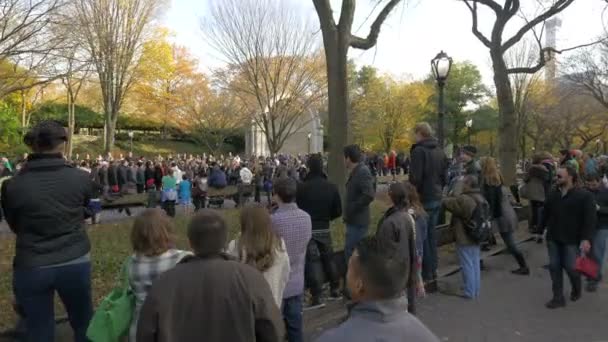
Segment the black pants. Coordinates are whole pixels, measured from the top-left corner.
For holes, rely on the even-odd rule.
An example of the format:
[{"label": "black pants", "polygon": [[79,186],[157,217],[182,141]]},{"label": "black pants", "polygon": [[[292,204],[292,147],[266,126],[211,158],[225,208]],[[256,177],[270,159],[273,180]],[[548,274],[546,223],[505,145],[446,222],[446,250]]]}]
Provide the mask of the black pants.
[{"label": "black pants", "polygon": [[144,192],[144,184],[136,184],[137,193],[140,194]]},{"label": "black pants", "polygon": [[339,277],[333,259],[333,252],[331,236],[330,232],[316,233],[313,232],[313,236],[308,245],[307,250],[305,268],[305,278],[307,286],[310,290],[313,297],[319,297],[322,293],[322,288],[326,279],[330,284],[332,290],[338,290],[339,286]]},{"label": "black pants", "polygon": [[193,203],[195,207],[195,211],[197,211],[201,209],[204,209],[206,204],[206,196],[204,195],[200,196],[193,197]]},{"label": "black pants", "polygon": [[171,217],[175,217],[176,215],[176,211],[175,207],[176,201],[164,201],[162,205],[163,208],[167,214],[167,215]]},{"label": "black pants", "polygon": [[511,255],[515,258],[520,268],[527,268],[527,264],[524,257],[522,252],[519,249],[514,241],[513,232],[500,232],[500,235],[503,240],[507,249]]},{"label": "black pants", "polygon": [[543,211],[544,206],[544,202],[534,201],[530,201],[531,217],[529,221],[530,225],[530,233],[542,235],[544,232],[541,226]]},{"label": "black pants", "polygon": [[580,294],[582,286],[582,279],[580,274],[575,269],[575,262],[578,251],[578,245],[569,245],[554,241],[547,241],[547,245],[550,262],[550,271],[552,282],[553,295],[555,299],[559,299],[563,298],[564,287],[563,284],[563,272],[564,270],[570,280],[572,292]]},{"label": "black pants", "polygon": [[261,193],[262,187],[260,186],[256,186],[255,189],[254,199],[256,203],[260,203],[261,201]]}]

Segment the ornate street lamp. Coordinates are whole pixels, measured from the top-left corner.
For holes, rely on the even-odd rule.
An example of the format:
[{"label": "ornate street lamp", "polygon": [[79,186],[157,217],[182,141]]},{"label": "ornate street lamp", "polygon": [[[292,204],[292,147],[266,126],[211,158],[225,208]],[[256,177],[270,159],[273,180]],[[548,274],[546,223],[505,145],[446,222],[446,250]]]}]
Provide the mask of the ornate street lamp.
[{"label": "ornate street lamp", "polygon": [[441,146],[444,147],[444,120],[445,113],[444,90],[445,84],[450,72],[453,61],[443,50],[431,61],[432,71],[434,76],[437,82],[439,89],[439,97],[438,120],[438,139]]}]

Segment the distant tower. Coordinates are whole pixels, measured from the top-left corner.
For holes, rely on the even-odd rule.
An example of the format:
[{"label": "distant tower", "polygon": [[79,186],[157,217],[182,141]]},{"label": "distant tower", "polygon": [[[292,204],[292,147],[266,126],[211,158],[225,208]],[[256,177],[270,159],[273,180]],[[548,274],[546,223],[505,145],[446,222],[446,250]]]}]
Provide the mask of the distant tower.
[{"label": "distant tower", "polygon": [[[559,18],[555,17],[546,22],[546,47],[557,48],[557,35],[558,31],[562,24],[562,22]],[[556,77],[556,73],[557,63],[555,53],[549,51],[545,56],[548,61],[547,62],[545,68],[545,74],[546,82],[549,84],[553,83]]]}]

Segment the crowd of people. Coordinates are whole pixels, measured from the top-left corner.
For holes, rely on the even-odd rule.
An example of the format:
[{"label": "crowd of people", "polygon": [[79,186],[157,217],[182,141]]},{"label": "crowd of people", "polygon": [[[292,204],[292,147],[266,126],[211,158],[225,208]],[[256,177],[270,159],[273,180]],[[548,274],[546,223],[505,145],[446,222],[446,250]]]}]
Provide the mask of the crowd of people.
[{"label": "crowd of people", "polygon": [[[52,299],[56,291],[65,306],[76,341],[87,341],[87,329],[94,314],[91,290],[91,246],[83,223],[87,216],[95,216],[91,203],[103,196],[133,192],[161,193],[162,210],[152,205],[135,219],[131,232],[132,253],[123,264],[129,286],[135,298],[130,329],[124,332],[131,341],[304,341],[303,316],[306,290],[310,293],[309,309],[320,307],[328,300],[347,299],[349,314],[345,322],[321,335],[318,341],[439,341],[415,316],[417,298],[438,290],[437,275],[438,264],[436,227],[444,209],[451,213],[450,227],[454,232],[463,280],[461,297],[475,301],[481,294],[481,250],[494,242],[495,229],[518,265],[512,274],[526,276],[531,269],[513,237],[519,222],[513,205],[522,197],[531,201],[530,230],[547,242],[553,293],[548,309],[565,306],[562,269],[566,271],[572,284],[570,300],[577,301],[582,295],[582,280],[574,265],[578,255],[587,255],[602,265],[608,236],[608,194],[601,162],[577,162],[578,151],[568,151],[558,163],[547,152],[534,157],[519,188],[506,188],[496,160],[490,157],[478,158],[475,146],[463,146],[452,160],[448,159],[428,123],[420,123],[414,128],[415,142],[408,157],[391,154],[386,163],[374,155],[367,155],[356,145],[344,147],[344,159],[349,175],[342,201],[337,185],[327,180],[323,155],[242,159],[238,156],[179,156],[151,160],[127,158],[68,162],[61,155],[67,138],[62,126],[50,121],[38,124],[24,138],[33,151],[14,171],[11,164],[4,160],[2,172],[13,176],[2,183],[1,204],[10,228],[17,236],[13,273],[15,301],[26,325],[26,341],[53,341],[54,311]],[[219,212],[204,208],[208,187],[222,188],[232,184],[254,185],[256,202],[261,202],[261,193],[268,193],[268,204],[244,205],[240,212],[240,234],[229,242],[227,223]],[[370,205],[376,198],[376,176],[401,173],[408,172],[408,182],[393,181],[388,187],[389,208],[372,230]],[[176,202],[188,207],[193,203],[197,212],[190,218],[187,230],[191,251],[175,249],[173,220]],[[334,256],[330,223],[341,217],[346,226],[344,252],[345,272],[340,272]],[[588,279],[587,291],[596,291],[601,275]]]}]

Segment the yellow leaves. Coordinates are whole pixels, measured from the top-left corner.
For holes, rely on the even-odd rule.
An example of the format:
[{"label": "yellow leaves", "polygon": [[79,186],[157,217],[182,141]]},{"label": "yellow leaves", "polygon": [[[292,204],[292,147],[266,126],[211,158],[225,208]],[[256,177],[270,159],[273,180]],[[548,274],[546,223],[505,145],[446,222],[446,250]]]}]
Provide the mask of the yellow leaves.
[{"label": "yellow leaves", "polygon": [[374,149],[386,151],[393,149],[406,150],[412,142],[412,136],[411,132],[414,126],[428,110],[429,99],[433,93],[433,86],[420,82],[414,82],[408,83],[396,80],[387,75],[368,78],[363,86],[363,94],[356,96],[353,102],[353,116],[352,127],[359,140]]},{"label": "yellow leaves", "polygon": [[125,110],[133,115],[145,117],[162,126],[173,125],[181,125],[182,112],[181,101],[184,92],[191,90],[187,87],[194,82],[200,85],[203,79],[206,88],[207,86],[205,77],[197,71],[197,60],[191,56],[186,48],[171,44],[168,40],[170,33],[165,29],[159,29],[150,40],[144,43],[141,55],[137,66],[137,70],[131,94]]}]

